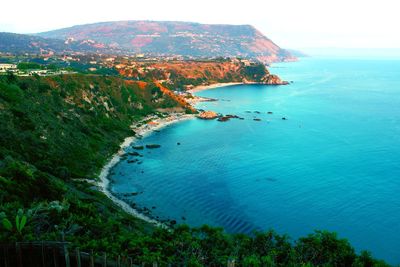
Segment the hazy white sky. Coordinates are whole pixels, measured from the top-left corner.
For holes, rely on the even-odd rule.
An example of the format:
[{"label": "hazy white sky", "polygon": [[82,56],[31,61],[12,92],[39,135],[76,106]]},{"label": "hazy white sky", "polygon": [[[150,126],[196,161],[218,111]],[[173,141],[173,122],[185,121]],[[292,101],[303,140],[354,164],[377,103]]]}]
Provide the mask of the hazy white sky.
[{"label": "hazy white sky", "polygon": [[205,23],[250,24],[256,27],[279,45],[286,48],[339,47],[400,48],[400,36],[399,32],[400,22],[400,0],[394,0],[273,0],[195,0],[111,0],[28,0],[10,1],[2,0],[0,7],[0,31],[6,31],[22,33],[30,33],[43,31],[80,24],[90,23],[102,21],[129,20],[166,20],[189,21]]}]

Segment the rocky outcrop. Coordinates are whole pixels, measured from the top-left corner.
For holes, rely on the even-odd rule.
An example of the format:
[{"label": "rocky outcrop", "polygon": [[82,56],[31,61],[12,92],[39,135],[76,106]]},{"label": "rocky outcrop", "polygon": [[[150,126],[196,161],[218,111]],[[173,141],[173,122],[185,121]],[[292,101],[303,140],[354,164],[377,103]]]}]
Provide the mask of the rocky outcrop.
[{"label": "rocky outcrop", "polygon": [[217,113],[213,111],[205,111],[200,113],[196,116],[201,119],[210,120],[215,119],[219,117],[218,113]]},{"label": "rocky outcrop", "polygon": [[263,84],[272,85],[286,85],[290,83],[286,81],[282,81],[278,76],[273,74],[269,74],[264,78],[262,82]]}]

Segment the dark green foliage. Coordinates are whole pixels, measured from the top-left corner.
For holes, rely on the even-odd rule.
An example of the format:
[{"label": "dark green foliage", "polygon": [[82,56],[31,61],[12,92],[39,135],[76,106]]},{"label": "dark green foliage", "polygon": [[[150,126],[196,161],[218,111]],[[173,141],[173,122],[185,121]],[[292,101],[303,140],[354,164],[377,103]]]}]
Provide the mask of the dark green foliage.
[{"label": "dark green foliage", "polygon": [[336,234],[328,232],[322,231],[316,231],[315,233],[311,234],[306,237],[301,238],[297,241],[295,249],[298,256],[302,262],[309,262],[315,265],[342,266],[352,266],[354,262],[355,258],[355,254],[354,250],[346,239],[338,239]]},{"label": "dark green foliage", "polygon": [[247,78],[251,80],[258,80],[265,76],[265,75],[269,73],[265,66],[261,64],[251,64],[253,65],[243,67],[242,71],[242,75]]},{"label": "dark green foliage", "polygon": [[60,195],[65,191],[65,186],[57,179],[44,172],[38,170],[30,164],[15,160],[9,156],[2,160],[2,167],[0,170],[0,200],[3,202],[8,202],[17,201],[26,204],[36,200],[51,199],[59,199]]},{"label": "dark green foliage", "polygon": [[156,86],[155,86],[151,89],[151,93],[153,97],[154,98],[158,98],[162,96],[163,95],[160,88]]},{"label": "dark green foliage", "polygon": [[3,82],[0,82],[0,97],[7,101],[11,102],[12,103],[21,101],[23,96],[23,91],[17,86],[13,84],[7,84]]},{"label": "dark green foliage", "polygon": [[[377,261],[364,252],[360,256],[356,255],[347,240],[337,238],[334,233],[324,232],[317,232],[307,237],[309,242],[305,243],[299,240],[294,246],[288,237],[279,235],[272,231],[268,231],[264,233],[257,233],[252,236],[225,233],[222,229],[205,226],[195,229],[182,225],[171,231],[166,231],[158,228],[152,235],[135,238],[129,242],[127,253],[134,257],[137,263],[144,262],[148,263],[157,262],[163,265],[171,264],[175,265],[204,266],[226,266],[228,260],[236,262],[240,266],[388,266],[381,262]],[[318,259],[305,257],[299,247],[311,253],[319,254]],[[318,243],[321,239],[329,241],[330,245],[322,244],[316,246],[312,243]]]},{"label": "dark green foliage", "polygon": [[31,62],[22,62],[24,63],[19,63],[17,66],[18,69],[22,70],[35,69],[40,69],[44,67],[39,64]]}]

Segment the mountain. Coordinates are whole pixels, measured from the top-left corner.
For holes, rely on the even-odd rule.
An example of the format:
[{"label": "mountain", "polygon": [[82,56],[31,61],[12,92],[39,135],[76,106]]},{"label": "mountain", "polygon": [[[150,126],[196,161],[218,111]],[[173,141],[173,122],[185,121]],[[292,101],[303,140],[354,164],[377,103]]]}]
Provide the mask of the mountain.
[{"label": "mountain", "polygon": [[54,39],[53,40],[42,38],[42,37],[11,33],[1,32],[0,35],[0,52],[17,53],[39,53],[44,50],[62,50],[67,48],[63,41]]},{"label": "mountain", "polygon": [[63,40],[52,38],[44,38],[39,36],[4,32],[0,32],[0,52],[18,54],[28,53],[33,54],[63,53],[74,52],[89,52],[93,53],[97,52],[110,53],[117,53],[121,51],[119,51],[95,42],[85,40],[77,42],[67,42]]},{"label": "mountain", "polygon": [[97,42],[99,46],[108,47],[135,53],[145,53],[157,55],[178,55],[198,57],[243,57],[256,59],[267,63],[281,61],[292,60],[296,59],[289,52],[281,48],[255,28],[249,25],[228,25],[204,24],[185,22],[147,21],[120,21],[116,22],[105,22],[75,26],[36,34],[39,36],[49,38],[60,39],[70,44],[83,41],[92,42]]}]

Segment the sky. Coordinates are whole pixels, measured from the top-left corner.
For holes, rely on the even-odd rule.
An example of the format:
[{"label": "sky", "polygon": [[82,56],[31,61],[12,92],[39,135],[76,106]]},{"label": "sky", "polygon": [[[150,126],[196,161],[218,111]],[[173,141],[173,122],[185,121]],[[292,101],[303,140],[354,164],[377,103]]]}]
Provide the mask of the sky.
[{"label": "sky", "polygon": [[21,0],[17,1],[2,1],[0,9],[0,31],[23,33],[34,33],[81,24],[105,21],[132,20],[154,20],[187,21],[206,23],[231,24],[252,24],[281,47],[297,49],[312,48],[400,48],[400,36],[398,28],[400,24],[399,10],[400,6],[400,0],[381,0],[377,1],[367,0],[258,0],[142,0],[96,0]]}]

